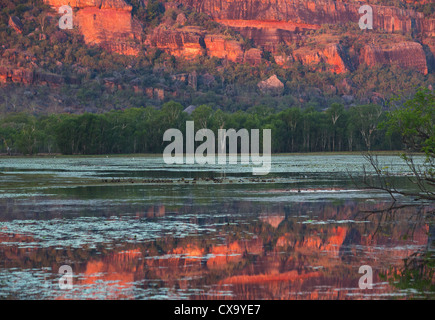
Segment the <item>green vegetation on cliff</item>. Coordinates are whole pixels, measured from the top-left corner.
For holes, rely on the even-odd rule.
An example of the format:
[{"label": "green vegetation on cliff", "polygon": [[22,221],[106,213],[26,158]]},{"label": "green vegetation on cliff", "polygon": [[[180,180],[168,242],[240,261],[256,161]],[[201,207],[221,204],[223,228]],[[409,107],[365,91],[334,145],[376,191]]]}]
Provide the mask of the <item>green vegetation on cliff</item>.
[{"label": "green vegetation on cliff", "polygon": [[[352,72],[335,74],[328,71],[328,66],[323,63],[311,68],[298,62],[292,62],[284,68],[275,63],[272,55],[265,53],[263,61],[257,65],[236,63],[208,56],[201,56],[188,60],[177,58],[159,49],[143,46],[138,56],[125,56],[108,52],[96,46],[86,45],[78,29],[63,31],[58,29],[56,13],[40,0],[0,0],[0,69],[11,70],[27,70],[30,75],[41,74],[45,76],[20,79],[0,85],[0,114],[15,112],[29,112],[33,114],[70,113],[100,113],[112,110],[122,110],[131,108],[154,107],[158,109],[166,102],[173,100],[185,106],[207,104],[227,112],[244,111],[256,105],[274,106],[277,112],[293,107],[304,109],[314,108],[319,111],[329,107],[335,102],[349,106],[374,103],[382,105],[393,95],[401,93],[410,97],[420,85],[426,87],[435,82],[434,73],[430,72],[426,75],[396,66],[379,66],[369,67],[362,65]],[[140,6],[140,1],[130,1],[133,7],[133,15],[142,22],[146,34],[158,23],[173,24],[176,18],[172,9],[163,12],[157,1],[149,2],[147,7]],[[188,23],[243,41],[246,49],[254,45],[235,31],[214,22],[205,15],[183,9]],[[283,83],[284,91],[277,95],[261,92],[257,86],[258,82],[276,74]],[[355,41],[344,34],[351,26],[331,26],[320,29],[319,34],[334,28],[343,35],[341,40],[343,45],[359,48]],[[17,16],[24,23],[21,35],[8,25],[10,16]],[[289,52],[298,48],[296,42],[293,48],[283,47],[283,51]],[[191,77],[193,81],[187,81],[187,77],[195,72],[197,76]],[[388,40],[389,34],[382,35]],[[39,81],[45,77],[47,81]]]},{"label": "green vegetation on cliff", "polygon": [[219,109],[215,110],[209,105],[201,105],[194,110],[191,115],[183,111],[182,105],[175,102],[167,102],[160,111],[152,107],[142,108],[132,108],[122,111],[113,111],[102,114],[91,114],[73,115],[63,114],[37,117],[21,113],[8,115],[0,120],[0,152],[14,154],[52,153],[59,152],[65,154],[114,154],[137,153],[161,153],[165,146],[162,140],[164,132],[170,128],[177,128],[184,132],[186,120],[194,120],[196,130],[206,127],[213,130],[216,137],[218,128],[272,129],[272,152],[350,151],[365,150],[397,150],[403,148],[398,134],[393,132],[391,136],[385,135],[385,131],[378,129],[378,124],[385,119],[385,113],[378,105],[361,105],[345,110],[341,104],[334,104],[324,112],[316,111],[313,107],[302,110],[298,108],[289,108],[280,112],[266,106],[258,106],[245,112],[226,113]]}]

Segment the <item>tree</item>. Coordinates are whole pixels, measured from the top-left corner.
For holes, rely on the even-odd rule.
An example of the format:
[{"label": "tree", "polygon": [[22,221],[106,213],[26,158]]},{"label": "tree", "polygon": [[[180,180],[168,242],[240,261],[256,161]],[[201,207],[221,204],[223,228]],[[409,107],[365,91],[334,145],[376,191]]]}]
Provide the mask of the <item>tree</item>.
[{"label": "tree", "polygon": [[207,105],[199,105],[192,113],[192,115],[194,122],[198,129],[207,128],[208,128],[208,124],[211,120],[213,111],[211,107]]},{"label": "tree", "polygon": [[314,139],[311,139],[313,134],[316,130],[316,118],[319,114],[313,109],[315,108],[307,108],[309,109],[305,109],[302,117],[303,127],[303,150],[307,152],[308,152],[312,150],[312,140]]},{"label": "tree", "polygon": [[342,104],[334,103],[333,103],[330,108],[326,111],[328,118],[328,119],[332,125],[332,151],[335,151],[335,141],[337,133],[337,128],[336,128],[338,120],[342,117],[344,112],[344,108]]},{"label": "tree", "polygon": [[162,108],[162,112],[165,118],[165,120],[164,124],[166,124],[167,128],[178,127],[179,124],[182,117],[183,106],[179,103],[172,101],[168,101],[170,102],[165,103]]},{"label": "tree", "polygon": [[150,22],[151,22],[165,12],[165,9],[163,4],[157,0],[149,0],[147,6],[146,11],[147,17],[147,21]]},{"label": "tree", "polygon": [[427,89],[420,89],[416,94],[413,99],[406,101],[403,108],[399,108],[390,112],[388,121],[385,124],[388,130],[387,133],[390,135],[398,131],[401,135],[402,141],[409,151],[421,151],[425,153],[428,158],[433,158],[435,153],[435,94]]},{"label": "tree", "polygon": [[[435,94],[427,89],[419,89],[415,96],[411,99],[405,102],[404,107],[391,111],[388,115],[388,119],[383,124],[387,129],[387,134],[391,135],[394,132],[399,132],[402,138],[403,143],[407,146],[407,152],[401,155],[412,173],[411,181],[417,186],[417,191],[407,191],[401,190],[396,186],[387,168],[381,168],[377,158],[370,154],[366,156],[370,164],[375,170],[375,178],[371,179],[366,175],[364,175],[364,182],[367,187],[382,190],[388,192],[395,201],[394,194],[400,194],[414,197],[419,200],[435,200]],[[412,152],[423,152],[425,156],[425,161],[420,165],[415,164]]]},{"label": "tree", "polygon": [[373,135],[376,130],[377,130],[380,118],[382,114],[382,108],[378,105],[371,104],[367,105],[363,105],[359,106],[353,108],[353,114],[352,121],[357,129],[361,135],[369,152],[371,150]]},{"label": "tree", "polygon": [[282,112],[282,116],[284,121],[286,122],[288,126],[291,139],[290,138],[291,144],[291,151],[293,152],[295,148],[295,142],[296,130],[298,126],[299,122],[301,118],[301,112],[299,108],[294,107],[286,110]]}]

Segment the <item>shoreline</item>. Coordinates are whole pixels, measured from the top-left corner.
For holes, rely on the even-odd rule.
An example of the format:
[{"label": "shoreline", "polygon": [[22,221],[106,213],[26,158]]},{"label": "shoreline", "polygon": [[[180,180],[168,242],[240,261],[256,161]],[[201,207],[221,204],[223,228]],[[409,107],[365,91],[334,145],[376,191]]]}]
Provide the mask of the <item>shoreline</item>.
[{"label": "shoreline", "polygon": [[[79,158],[108,158],[129,157],[133,158],[135,157],[139,158],[148,157],[161,157],[164,155],[161,153],[148,153],[126,154],[112,154],[90,155],[75,154],[73,155],[66,155],[58,153],[49,154],[43,153],[44,154],[26,155],[20,155],[16,154],[12,155],[8,155],[3,153],[4,154],[0,154],[0,159],[15,158]],[[306,152],[284,153],[275,153],[271,154],[272,157],[283,156],[316,156],[323,155],[327,156],[342,155],[362,155],[367,154],[367,151],[328,151],[324,152]],[[396,150],[394,151],[372,151],[371,154],[379,156],[398,156],[406,151],[400,150]],[[419,153],[411,153],[414,155],[424,155],[424,153]],[[186,157],[186,154],[182,155]]]}]

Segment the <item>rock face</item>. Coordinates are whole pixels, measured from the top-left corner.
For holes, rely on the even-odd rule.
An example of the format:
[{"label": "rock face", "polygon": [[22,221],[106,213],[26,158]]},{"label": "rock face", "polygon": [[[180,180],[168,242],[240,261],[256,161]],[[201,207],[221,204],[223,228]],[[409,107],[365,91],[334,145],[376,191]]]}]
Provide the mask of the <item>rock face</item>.
[{"label": "rock face", "polygon": [[177,23],[181,25],[184,25],[186,23],[187,19],[184,13],[181,13],[177,15],[176,22]]},{"label": "rock face", "polygon": [[256,45],[259,46],[268,51],[275,52],[278,45],[281,43],[289,44],[295,41],[301,40],[301,33],[311,30],[315,30],[319,28],[319,25],[315,25],[300,23],[295,23],[288,21],[272,21],[250,20],[246,20],[216,19],[217,22],[230,27],[238,31],[246,38],[253,39]]},{"label": "rock face", "polygon": [[1,66],[0,69],[0,83],[9,83],[7,82],[13,83],[32,84],[34,79],[34,75],[33,70],[22,68],[16,68]]},{"label": "rock face", "polygon": [[352,71],[354,67],[351,62],[344,49],[338,44],[330,44],[325,49],[315,50],[307,50],[303,48],[294,52],[294,58],[298,61],[305,65],[315,65],[320,63],[324,63],[329,71],[336,73],[342,73],[348,71]]},{"label": "rock face", "polygon": [[[378,64],[392,64],[413,68],[425,74],[429,71],[422,45],[411,42],[401,42],[388,49],[375,45],[367,45],[361,52],[360,57],[350,57],[345,48],[337,42],[313,48],[302,47],[296,50],[290,55],[286,56],[279,53],[278,47],[281,43],[288,45],[299,42],[309,31],[319,29],[322,24],[335,24],[353,22],[357,23],[361,16],[358,11],[362,3],[352,0],[337,1],[333,0],[256,0],[252,1],[214,0],[174,0],[164,5],[175,8],[181,5],[193,7],[196,11],[208,14],[216,21],[237,30],[245,37],[253,40],[257,48],[246,50],[241,42],[229,39],[222,34],[208,34],[206,30],[196,27],[168,28],[164,26],[157,27],[149,34],[145,43],[152,47],[156,47],[166,51],[175,56],[191,59],[199,55],[206,55],[240,63],[259,64],[262,60],[262,51],[270,51],[278,64],[285,65],[295,60],[304,64],[315,65],[323,64],[330,72],[341,73],[354,70],[358,63],[365,63],[371,66]],[[111,51],[129,55],[138,55],[142,28],[139,22],[132,18],[132,6],[123,0],[71,0],[68,5],[76,9],[74,23],[80,27],[86,43],[99,45]],[[372,5],[374,16],[374,31],[399,32],[410,32],[421,36],[426,45],[426,54],[433,56],[433,44],[431,40],[435,34],[435,19],[425,19],[423,13],[391,7]],[[43,0],[54,8],[65,4],[65,0]],[[184,14],[179,14],[176,22],[183,26],[187,21]]]},{"label": "rock face", "polygon": [[69,5],[74,8],[81,8],[92,7],[102,9],[128,9],[129,7],[130,12],[132,8],[130,5],[126,4],[124,0],[67,0],[69,1],[61,0],[44,0],[48,5],[55,7],[59,7],[63,5]]},{"label": "rock face", "polygon": [[184,28],[175,30],[171,29],[155,28],[148,40],[151,46],[159,48],[168,52],[175,56],[190,59],[202,54],[205,49],[204,38],[203,32],[199,29],[195,28]]},{"label": "rock face", "polygon": [[[215,21],[239,31],[246,38],[252,39],[257,47],[272,53],[277,63],[284,66],[289,63],[296,60],[304,64],[315,65],[322,63],[332,72],[341,73],[354,70],[359,63],[396,65],[412,68],[426,74],[428,67],[424,57],[424,52],[418,43],[403,41],[394,45],[389,49],[382,49],[376,46],[367,46],[361,53],[361,57],[354,54],[349,56],[347,49],[336,42],[313,48],[302,47],[289,56],[283,55],[278,49],[280,44],[289,45],[300,42],[303,38],[308,36],[309,31],[318,29],[324,24],[341,24],[351,22],[357,23],[362,15],[358,11],[362,4],[353,0],[336,1],[332,0],[259,0],[251,1],[243,0],[239,1],[223,0],[174,0],[179,3],[210,15]],[[423,14],[412,10],[405,10],[393,7],[372,5],[373,11],[374,32],[378,31],[392,33],[411,33],[418,36],[427,47],[426,52],[433,56],[433,45],[432,40],[435,33],[435,19],[425,19]],[[237,62],[245,61],[254,61],[258,63],[259,59],[252,59],[252,55],[244,53],[239,43],[227,41],[220,36],[205,36],[205,41],[208,55],[226,59]],[[413,53],[417,54],[414,59]]]},{"label": "rock face", "polygon": [[367,45],[364,47],[360,56],[360,63],[364,63],[370,66],[390,64],[388,65],[396,65],[401,67],[414,69],[424,74],[428,74],[428,66],[427,66],[425,53],[421,44],[414,42],[401,42],[403,43],[393,44],[388,47],[373,45]]},{"label": "rock face", "polygon": [[[68,1],[69,5],[74,9],[78,9],[74,14],[73,25],[78,25],[84,37],[85,42],[89,44],[97,44],[108,50],[122,54],[129,55],[136,55],[140,52],[138,43],[141,39],[142,28],[139,22],[132,18],[132,7],[122,0],[77,0],[75,1]],[[54,7],[59,7],[65,4],[66,1],[60,0],[45,0],[46,3]]]},{"label": "rock face", "polygon": [[424,19],[423,25],[424,35],[428,37],[435,37],[435,19],[426,19],[425,21]]},{"label": "rock face", "polygon": [[276,75],[271,76],[271,77],[264,81],[259,82],[257,85],[260,90],[264,93],[275,94],[280,94],[282,93],[284,88],[284,84],[278,79]]},{"label": "rock face", "polygon": [[[316,40],[313,46],[307,46],[305,41],[312,37],[313,32],[326,24],[341,24],[351,22],[357,23],[362,15],[358,11],[362,3],[355,0],[183,0],[169,0],[165,4],[166,8],[177,9],[182,5],[210,15],[215,21],[238,31],[246,38],[252,39],[256,48],[247,49],[241,41],[233,40],[222,34],[210,34],[205,28],[186,26],[187,19],[184,13],[179,13],[176,20],[177,27],[169,26],[164,23],[148,33],[147,39],[143,42],[141,24],[132,17],[132,7],[127,0],[43,0],[54,8],[67,4],[74,8],[74,24],[80,28],[86,43],[99,45],[110,51],[128,55],[138,55],[142,43],[152,47],[159,48],[175,56],[190,59],[202,55],[224,59],[238,63],[260,64],[263,60],[264,52],[269,50],[276,62],[284,67],[295,61],[318,68],[336,73],[352,72],[361,62],[370,66],[379,65],[395,65],[416,70],[425,74],[429,71],[435,69],[435,19],[425,18],[422,13],[392,7],[372,5],[374,17],[374,32],[378,31],[392,33],[411,33],[423,46],[416,42],[399,40],[387,46],[376,43],[366,45],[357,53],[335,38],[322,43]],[[18,17],[11,17],[8,24],[18,32],[23,32]],[[291,52],[280,50],[282,44],[288,47],[295,45]]]},{"label": "rock face", "polygon": [[18,17],[14,16],[10,16],[9,19],[8,25],[13,28],[16,32],[21,34],[23,30],[23,25],[21,21]]},{"label": "rock face", "polygon": [[53,74],[48,74],[48,73],[28,68],[18,68],[10,66],[6,66],[2,65],[4,66],[0,66],[0,83],[12,83],[28,85],[35,84],[44,85],[48,85],[52,87],[57,87],[61,85],[65,82],[63,77],[59,75]]},{"label": "rock face", "polygon": [[207,49],[207,55],[214,57],[228,59],[229,61],[238,62],[240,63],[244,61],[244,51],[240,42],[233,40],[229,40],[225,39],[223,35],[206,35],[205,40],[205,45]]},{"label": "rock face", "polygon": [[[196,9],[197,11],[206,13],[210,15],[215,19],[226,20],[245,20],[276,21],[308,24],[312,25],[345,23],[351,21],[358,22],[361,16],[358,11],[362,4],[358,2],[325,0],[257,0],[253,1],[243,0],[239,1],[217,0],[176,0],[179,2]],[[422,32],[420,31],[433,32],[433,23],[426,24],[424,21],[424,15],[418,12],[391,7],[373,5],[374,23],[374,29],[384,30],[389,32],[398,31],[408,32],[413,31]]]},{"label": "rock face", "polygon": [[250,48],[252,49],[247,50],[244,55],[244,62],[246,62],[252,65],[257,65],[261,63],[262,57],[262,52],[260,49],[254,48]]},{"label": "rock face", "polygon": [[207,34],[205,30],[195,27],[187,27],[175,29],[166,29],[159,27],[154,29],[152,33],[145,42],[149,45],[166,51],[175,56],[187,59],[192,59],[200,55],[206,55],[211,57],[215,57],[228,60],[233,62],[242,63],[257,64],[261,63],[262,55],[261,50],[257,49],[252,49],[245,51],[241,42],[235,40],[227,39],[224,35],[216,34]]}]

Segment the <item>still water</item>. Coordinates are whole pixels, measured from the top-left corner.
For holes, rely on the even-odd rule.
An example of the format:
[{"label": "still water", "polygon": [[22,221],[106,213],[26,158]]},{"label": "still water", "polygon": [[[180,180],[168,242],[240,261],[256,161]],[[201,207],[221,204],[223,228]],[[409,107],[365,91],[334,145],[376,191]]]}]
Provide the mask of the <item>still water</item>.
[{"label": "still water", "polygon": [[[252,167],[243,165],[209,166],[165,165],[161,157],[84,157],[0,158],[0,299],[401,299],[433,297],[433,276],[427,263],[432,263],[435,233],[433,221],[434,204],[417,204],[413,199],[401,197],[393,204],[389,196],[378,191],[358,189],[349,175],[357,182],[361,180],[364,157],[355,155],[294,155],[272,157],[272,172],[265,176],[252,176]],[[411,188],[407,168],[398,157],[382,156],[379,162],[389,167],[399,185],[404,189]],[[364,264],[373,269],[373,289],[359,289],[359,269]],[[66,264],[72,268],[72,289],[60,289],[58,268]]]}]

